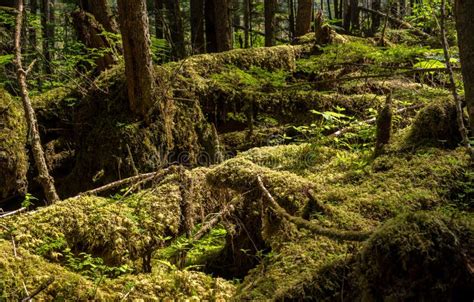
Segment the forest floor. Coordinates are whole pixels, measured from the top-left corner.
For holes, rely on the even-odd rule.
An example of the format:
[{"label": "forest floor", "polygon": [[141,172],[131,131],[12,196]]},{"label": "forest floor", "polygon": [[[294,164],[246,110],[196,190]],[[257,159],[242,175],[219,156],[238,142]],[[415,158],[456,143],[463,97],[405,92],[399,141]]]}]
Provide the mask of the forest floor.
[{"label": "forest floor", "polygon": [[[298,45],[232,51],[219,54],[200,55],[158,67],[156,71],[174,99],[174,147],[163,153],[159,120],[144,123],[134,120],[128,112],[122,65],[105,72],[91,86],[73,84],[34,98],[51,169],[63,201],[0,219],[0,290],[3,300],[20,300],[38,291],[38,300],[288,300],[471,300],[474,295],[474,222],[473,217],[474,173],[468,156],[459,146],[455,107],[450,91],[444,88],[447,78],[439,60],[442,50],[422,44],[407,31],[387,31],[388,46],[377,47],[377,40],[337,35],[329,46],[315,46],[313,36],[305,36]],[[18,184],[30,183],[29,191],[38,192],[27,166],[28,155],[24,150],[26,129],[18,122],[20,109],[9,95],[2,91],[0,116],[9,130],[7,144],[0,149],[13,151],[0,157],[8,162],[4,187],[12,192]],[[390,98],[393,115],[391,142],[375,157],[376,117]],[[130,182],[95,192],[87,191],[130,176]],[[29,194],[26,203],[36,202]],[[420,69],[437,68],[427,73]]]}]

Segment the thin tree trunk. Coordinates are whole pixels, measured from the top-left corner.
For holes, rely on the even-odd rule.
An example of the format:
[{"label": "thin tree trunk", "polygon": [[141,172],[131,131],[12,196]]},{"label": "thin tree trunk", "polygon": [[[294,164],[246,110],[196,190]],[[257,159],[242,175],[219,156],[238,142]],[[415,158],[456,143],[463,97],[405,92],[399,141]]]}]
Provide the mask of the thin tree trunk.
[{"label": "thin tree trunk", "polygon": [[[441,7],[441,27],[442,41],[445,60],[448,71],[453,96],[456,103],[457,121],[459,129],[462,139],[462,143],[467,149],[470,155],[472,160],[474,160],[474,149],[471,147],[469,139],[468,132],[464,124],[464,114],[462,106],[462,101],[458,93],[457,94],[457,89],[450,57],[448,41],[446,35],[446,0],[442,0]],[[472,118],[472,108],[473,110],[472,103],[468,103],[468,110],[470,114],[470,118]],[[468,88],[465,82],[465,89],[472,89],[472,87]],[[459,16],[459,7],[456,8],[458,14]],[[472,36],[472,32],[468,34]],[[469,47],[473,47],[472,43]],[[466,63],[462,60],[462,64]],[[470,22],[472,25],[472,18]],[[464,34],[462,31],[460,35]],[[459,6],[459,3],[455,4]],[[461,41],[459,45],[462,45]]]},{"label": "thin tree trunk", "polygon": [[359,4],[358,6],[359,1],[357,0],[350,0],[350,14],[352,30],[354,31],[359,29],[360,24],[359,17]]},{"label": "thin tree trunk", "polygon": [[306,34],[310,32],[312,15],[313,0],[299,0],[298,2],[297,11],[296,22],[296,26],[295,37],[299,37]]},{"label": "thin tree trunk", "polygon": [[328,15],[328,19],[330,20],[332,19],[332,15],[330,3],[330,0],[327,0],[327,5]]},{"label": "thin tree trunk", "polygon": [[179,0],[165,0],[165,5],[167,13],[167,18],[170,30],[168,40],[172,47],[173,59],[182,59],[186,56],[186,52],[184,38],[183,24]]},{"label": "thin tree trunk", "polygon": [[165,39],[164,29],[165,27],[164,22],[164,18],[163,14],[164,8],[163,0],[154,0],[154,4],[155,24],[155,33],[157,38],[160,39]]},{"label": "thin tree trunk", "polygon": [[250,31],[251,11],[251,0],[244,0],[244,48],[249,48],[250,46]]},{"label": "thin tree trunk", "polygon": [[42,31],[43,35],[42,36],[42,40],[43,54],[45,61],[43,65],[46,74],[50,75],[53,73],[52,62],[52,54],[51,50],[53,49],[54,45],[54,15],[53,4],[54,4],[53,0],[42,0],[42,8],[41,6],[42,12],[41,19]]},{"label": "thin tree trunk", "polygon": [[154,104],[154,82],[152,62],[151,58],[150,41],[148,29],[148,20],[146,10],[146,0],[129,1],[125,0],[118,0],[119,20],[124,51],[125,67],[130,108],[132,112],[145,117]]},{"label": "thin tree trunk", "polygon": [[289,14],[289,40],[292,41],[295,37],[295,17],[294,0],[288,0]]},{"label": "thin tree trunk", "polygon": [[190,0],[191,26],[191,40],[193,52],[195,54],[204,53],[205,51],[204,23],[204,0]]},{"label": "thin tree trunk", "polygon": [[31,104],[29,97],[26,81],[27,74],[29,70],[24,70],[22,65],[21,42],[21,34],[24,4],[23,6],[23,0],[17,0],[17,13],[15,35],[15,62],[17,69],[17,77],[20,88],[20,93],[25,113],[26,120],[31,133],[32,145],[32,151],[38,171],[38,179],[42,186],[47,200],[48,202],[53,203],[59,201],[54,184],[54,179],[50,176],[40,138],[38,125],[35,112]]},{"label": "thin tree trunk", "polygon": [[461,63],[465,94],[465,98],[470,121],[471,136],[474,136],[474,21],[472,15],[474,11],[474,1],[470,0],[456,0],[455,5],[456,27],[458,35],[458,41]]},{"label": "thin tree trunk", "polygon": [[[371,17],[372,15],[371,33],[374,34],[378,31],[381,24],[381,16],[377,14],[372,14]],[[371,9],[377,11],[381,11],[381,0],[373,0],[372,3]]]},{"label": "thin tree trunk", "polygon": [[348,32],[350,31],[351,21],[351,12],[350,1],[352,0],[343,0],[343,27],[347,33]]},{"label": "thin tree trunk", "polygon": [[276,19],[276,15],[277,1],[275,0],[264,0],[264,4],[265,32],[265,46],[267,47],[276,45],[275,44],[275,39]]}]

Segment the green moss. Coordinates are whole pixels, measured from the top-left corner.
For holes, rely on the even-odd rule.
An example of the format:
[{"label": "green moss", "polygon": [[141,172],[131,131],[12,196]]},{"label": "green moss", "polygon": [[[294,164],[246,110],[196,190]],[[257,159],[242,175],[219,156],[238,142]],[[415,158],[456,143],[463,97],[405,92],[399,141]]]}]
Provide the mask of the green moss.
[{"label": "green moss", "polygon": [[23,111],[20,100],[13,98],[4,90],[0,87],[0,125],[2,130],[0,132],[0,198],[2,199],[13,196],[17,194],[25,194],[27,185],[26,173],[28,168],[28,159],[26,149],[27,129]]},{"label": "green moss", "polygon": [[363,300],[458,300],[472,295],[474,280],[466,262],[473,258],[472,249],[474,234],[474,221],[472,215],[452,218],[431,212],[421,212],[402,215],[384,224],[372,237],[366,244],[357,258],[356,270],[353,277],[360,283],[361,296]]}]

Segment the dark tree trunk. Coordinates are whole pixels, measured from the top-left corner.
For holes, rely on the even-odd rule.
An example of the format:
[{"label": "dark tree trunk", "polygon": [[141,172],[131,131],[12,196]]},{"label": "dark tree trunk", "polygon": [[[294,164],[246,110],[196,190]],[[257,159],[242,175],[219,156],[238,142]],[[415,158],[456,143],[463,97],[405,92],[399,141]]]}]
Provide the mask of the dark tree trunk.
[{"label": "dark tree trunk", "polygon": [[351,12],[350,1],[352,0],[343,0],[343,27],[347,33],[348,32],[350,31],[351,21]]},{"label": "dark tree trunk", "polygon": [[204,53],[205,51],[204,23],[204,0],[190,0],[191,26],[191,40],[193,52],[195,54]]},{"label": "dark tree trunk", "polygon": [[[96,20],[93,15],[82,10],[72,12],[73,23],[79,40],[82,41],[87,48],[102,49],[110,49],[111,46],[106,38],[101,34],[104,30],[104,26]],[[116,60],[111,52],[108,52],[101,57],[96,59],[95,64],[96,64],[95,71],[99,72],[99,73],[107,69],[112,65],[116,63]]]},{"label": "dark tree trunk", "polygon": [[[381,24],[381,19],[380,15],[376,14],[372,14],[372,23],[371,28],[372,34],[374,34],[378,31]],[[377,11],[381,11],[381,0],[373,0],[372,3],[372,9]]]},{"label": "dark tree trunk", "polygon": [[52,54],[52,50],[54,47],[54,33],[55,29],[54,24],[55,21],[54,16],[54,0],[42,0],[42,4],[41,9],[42,10],[41,21],[43,37],[42,36],[43,44],[42,42],[43,50],[43,54],[45,61],[43,65],[45,73],[49,75],[53,74],[52,61],[53,57]]},{"label": "dark tree trunk", "polygon": [[83,10],[93,15],[97,21],[101,24],[106,31],[113,33],[118,33],[118,27],[115,19],[113,18],[111,10],[108,5],[107,0],[80,0],[80,5]]},{"label": "dark tree trunk", "polygon": [[164,12],[164,7],[163,0],[154,0],[154,5],[155,25],[155,33],[157,38],[160,39],[165,39],[164,28],[165,28],[163,12]]},{"label": "dark tree trunk", "polygon": [[276,18],[277,0],[264,0],[265,30],[265,45],[266,47],[273,46],[275,45],[276,37]]},{"label": "dark tree trunk", "polygon": [[461,63],[465,94],[465,98],[469,115],[471,132],[472,137],[474,133],[474,20],[472,15],[474,11],[474,1],[470,0],[456,0],[455,5],[456,27],[458,35],[458,41]]},{"label": "dark tree trunk", "polygon": [[352,30],[358,30],[359,28],[360,23],[359,20],[359,10],[358,5],[359,7],[359,1],[357,0],[350,0],[350,14]]},{"label": "dark tree trunk", "polygon": [[232,30],[229,15],[229,0],[205,0],[206,40],[207,48],[207,52],[220,52],[232,49],[232,39],[231,34]]},{"label": "dark tree trunk", "polygon": [[298,37],[304,35],[310,31],[311,27],[312,13],[313,1],[311,0],[299,0],[298,3],[296,21],[296,27],[295,36]]},{"label": "dark tree trunk", "polygon": [[172,47],[172,54],[174,59],[182,59],[186,56],[186,52],[184,38],[183,24],[179,0],[165,0],[165,5],[167,13],[167,19],[169,27],[169,35],[167,40],[169,41]]},{"label": "dark tree trunk", "polygon": [[154,83],[150,44],[148,19],[145,0],[137,0],[133,1],[123,0],[118,0],[119,21],[123,45],[129,102],[131,111],[141,116],[145,117],[153,105]]},{"label": "dark tree trunk", "polygon": [[327,4],[328,18],[330,20],[332,19],[332,15],[330,3],[330,0],[327,0]]},{"label": "dark tree trunk", "polygon": [[294,0],[288,0],[289,16],[289,40],[292,41],[295,37],[295,17]]},{"label": "dark tree trunk", "polygon": [[251,20],[251,0],[244,0],[244,48],[249,48],[250,46],[250,40]]}]

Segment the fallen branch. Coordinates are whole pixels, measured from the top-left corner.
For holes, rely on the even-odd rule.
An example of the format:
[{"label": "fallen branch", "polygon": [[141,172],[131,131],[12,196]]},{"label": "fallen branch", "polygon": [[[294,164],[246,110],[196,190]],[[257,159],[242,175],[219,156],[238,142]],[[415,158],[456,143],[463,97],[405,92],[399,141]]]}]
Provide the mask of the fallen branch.
[{"label": "fallen branch", "polygon": [[34,291],[27,297],[21,300],[21,302],[24,302],[31,301],[33,298],[44,290],[48,288],[54,281],[54,277],[52,277],[42,284]]},{"label": "fallen branch", "polygon": [[201,239],[205,235],[215,226],[225,218],[235,211],[235,207],[238,202],[240,202],[240,198],[236,198],[224,206],[224,208],[211,219],[203,225],[197,233],[192,237],[192,241],[196,241]]},{"label": "fallen branch", "polygon": [[289,213],[276,202],[270,193],[266,188],[260,176],[257,176],[257,182],[259,187],[262,192],[263,196],[270,202],[271,206],[275,212],[297,226],[299,228],[303,228],[308,230],[317,235],[325,236],[330,238],[339,240],[358,241],[364,241],[369,238],[372,232],[358,231],[347,231],[328,228],[325,228],[318,225],[302,218],[290,215]]},{"label": "fallen branch", "polygon": [[405,21],[401,20],[382,12],[370,8],[364,7],[360,6],[362,7],[359,7],[360,10],[374,14],[384,18],[386,18],[393,23],[394,23],[405,29],[411,30],[416,34],[425,38],[430,38],[431,36],[423,31],[415,27],[409,23]]},{"label": "fallen branch", "polygon": [[158,172],[153,172],[149,173],[141,174],[131,177],[113,182],[108,184],[88,191],[78,194],[75,198],[90,195],[96,195],[124,185],[133,184],[140,183],[138,184],[143,184],[147,182],[163,176],[168,173],[169,169],[165,169]]},{"label": "fallen branch", "polygon": [[27,210],[27,208],[23,207],[19,209],[14,211],[9,212],[0,216],[0,219],[15,215],[23,212]]},{"label": "fallen branch", "polygon": [[[338,137],[354,129],[355,127],[364,125],[365,124],[372,124],[376,122],[376,117],[368,119],[367,119],[363,121],[358,121],[354,124],[352,124],[336,131],[329,135],[329,137]],[[412,106],[401,108],[395,111],[394,113],[396,114],[400,114],[407,111],[412,110],[414,110],[422,107],[424,105],[422,104],[418,104]]]}]

